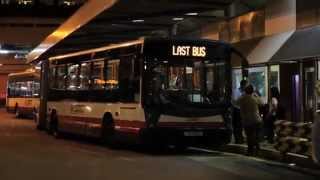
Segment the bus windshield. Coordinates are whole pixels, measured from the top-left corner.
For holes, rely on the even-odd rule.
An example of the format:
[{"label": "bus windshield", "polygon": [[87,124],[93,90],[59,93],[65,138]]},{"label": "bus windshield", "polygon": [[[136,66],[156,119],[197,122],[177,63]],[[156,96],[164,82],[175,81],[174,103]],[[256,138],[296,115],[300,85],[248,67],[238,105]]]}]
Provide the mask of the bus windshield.
[{"label": "bus windshield", "polygon": [[152,70],[153,78],[154,83],[152,83],[156,94],[158,88],[162,101],[173,101],[177,103],[186,103],[217,104],[225,101],[226,94],[225,87],[225,65],[223,62],[199,61],[195,61],[185,60],[178,63],[174,61],[163,61],[158,63],[154,66]]}]

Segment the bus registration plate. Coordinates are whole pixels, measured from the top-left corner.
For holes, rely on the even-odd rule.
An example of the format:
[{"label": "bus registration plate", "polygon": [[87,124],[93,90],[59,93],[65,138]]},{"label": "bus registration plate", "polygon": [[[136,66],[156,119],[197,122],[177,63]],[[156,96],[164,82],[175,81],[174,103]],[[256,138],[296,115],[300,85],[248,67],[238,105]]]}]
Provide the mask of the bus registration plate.
[{"label": "bus registration plate", "polygon": [[199,131],[186,131],[185,133],[184,131],[184,136],[190,137],[194,137],[203,136],[203,132]]}]

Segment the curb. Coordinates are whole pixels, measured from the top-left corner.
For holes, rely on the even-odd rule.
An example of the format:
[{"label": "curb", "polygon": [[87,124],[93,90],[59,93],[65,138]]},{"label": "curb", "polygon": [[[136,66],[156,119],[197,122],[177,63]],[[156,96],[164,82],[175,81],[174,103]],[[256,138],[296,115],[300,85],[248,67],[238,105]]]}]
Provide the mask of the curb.
[{"label": "curb", "polygon": [[[310,158],[303,156],[292,154],[289,153],[284,156],[279,152],[275,150],[267,149],[261,149],[259,155],[256,157],[262,159],[274,161],[276,162],[276,163],[272,165],[276,165],[280,167],[287,168],[300,172],[309,174],[318,177],[320,177],[320,166],[314,163]],[[220,150],[219,151],[227,152],[236,154],[240,154],[245,155],[246,153],[247,147],[246,145],[230,144],[218,149]]]}]

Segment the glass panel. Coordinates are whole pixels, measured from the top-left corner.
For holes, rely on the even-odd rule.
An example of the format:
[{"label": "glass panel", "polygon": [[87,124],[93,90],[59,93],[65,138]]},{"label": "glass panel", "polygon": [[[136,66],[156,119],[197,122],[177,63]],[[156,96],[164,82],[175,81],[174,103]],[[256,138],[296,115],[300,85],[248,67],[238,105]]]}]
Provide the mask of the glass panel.
[{"label": "glass panel", "polygon": [[9,82],[8,85],[8,92],[9,94],[7,95],[12,97],[15,96],[15,92],[14,94],[15,90],[15,82]]},{"label": "glass panel", "polygon": [[305,103],[305,120],[308,121],[313,121],[313,117],[314,99],[314,86],[315,88],[314,79],[314,71],[315,71],[314,67],[309,67],[304,69],[305,70],[304,83]]},{"label": "glass panel", "polygon": [[50,88],[54,88],[58,85],[54,84],[56,83],[56,76],[55,78],[56,74],[56,67],[52,67],[54,68],[50,68],[49,71],[49,86]]},{"label": "glass panel", "polygon": [[280,72],[279,65],[274,65],[270,67],[270,88],[275,87],[277,87],[279,91],[280,89]]},{"label": "glass panel", "polygon": [[70,65],[68,66],[67,75],[67,86],[66,86],[68,90],[73,90],[77,89],[78,83],[79,66],[80,65],[76,64],[74,65]]},{"label": "glass panel", "polygon": [[38,97],[40,93],[40,83],[36,81],[33,82],[32,96],[34,97]]},{"label": "glass panel", "polygon": [[207,68],[206,80],[206,84],[208,92],[212,92],[214,89],[215,80],[214,71],[214,64],[209,64],[205,67]]},{"label": "glass panel", "polygon": [[216,93],[216,97],[220,99],[218,100],[221,101],[224,99],[225,91],[225,82],[226,84],[225,77],[225,73],[226,75],[225,68],[225,63],[217,63],[215,64],[216,68],[215,66],[216,72],[216,77],[217,79],[214,86],[214,90],[218,91]]},{"label": "glass panel", "polygon": [[89,79],[90,75],[90,70],[91,68],[89,63],[82,63],[81,65],[80,76],[79,74],[80,82],[79,89],[82,90],[88,90],[89,88],[90,83]]},{"label": "glass panel", "polygon": [[65,70],[65,66],[58,66],[57,69],[57,73],[56,84],[56,88],[59,89],[65,89],[65,79],[66,81],[65,76],[66,78],[65,74],[66,72]]},{"label": "glass panel", "polygon": [[232,98],[235,100],[239,98],[241,94],[239,89],[240,87],[240,83],[242,79],[242,70],[240,69],[233,69],[232,72]]},{"label": "glass panel", "polygon": [[184,88],[182,87],[186,86],[184,84],[184,67],[170,67],[169,70],[169,89],[174,90],[180,90]]},{"label": "glass panel", "polygon": [[268,96],[267,91],[268,93],[267,86],[267,68],[265,67],[255,67],[253,68],[249,68],[249,83],[253,85],[255,89],[255,92],[261,97],[265,104],[266,102],[267,104]]},{"label": "glass panel", "polygon": [[154,91],[158,92],[157,88],[161,88],[160,92],[170,99],[175,101],[184,103],[188,102],[197,103],[207,103],[211,104],[220,102],[224,101],[225,95],[225,67],[224,63],[218,63],[194,61],[185,61],[187,62],[182,64],[180,60],[178,64],[173,61],[163,61],[163,63],[159,63],[153,70],[153,81],[158,81],[153,84]]},{"label": "glass panel", "polygon": [[104,68],[104,62],[102,61],[96,61],[98,62],[93,62],[92,76],[93,84],[93,89],[97,89],[96,90],[100,89],[104,89],[105,84],[104,77],[104,72],[103,74]]},{"label": "glass panel", "polygon": [[114,89],[119,88],[119,67],[120,61],[118,60],[110,60],[112,61],[108,61],[107,71],[106,78],[106,89]]}]

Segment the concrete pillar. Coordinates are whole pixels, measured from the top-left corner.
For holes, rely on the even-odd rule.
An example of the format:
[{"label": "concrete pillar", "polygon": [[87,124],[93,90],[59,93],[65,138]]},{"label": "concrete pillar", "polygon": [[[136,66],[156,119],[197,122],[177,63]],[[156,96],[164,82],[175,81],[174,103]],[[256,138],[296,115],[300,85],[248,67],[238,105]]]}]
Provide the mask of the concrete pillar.
[{"label": "concrete pillar", "polygon": [[41,129],[45,129],[46,127],[47,103],[48,95],[49,77],[48,79],[49,69],[49,61],[47,60],[43,60],[41,66],[41,74],[40,93],[40,100],[39,119],[39,128]]}]

